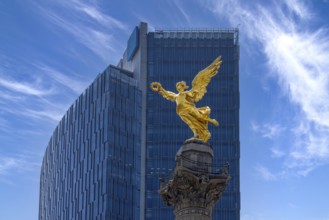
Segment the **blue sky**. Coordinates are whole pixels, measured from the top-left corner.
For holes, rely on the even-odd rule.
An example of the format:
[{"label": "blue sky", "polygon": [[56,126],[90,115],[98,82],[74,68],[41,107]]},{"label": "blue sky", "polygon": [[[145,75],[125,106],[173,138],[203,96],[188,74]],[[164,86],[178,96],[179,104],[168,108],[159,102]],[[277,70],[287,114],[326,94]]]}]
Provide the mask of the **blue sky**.
[{"label": "blue sky", "polygon": [[57,1],[3,0],[0,4],[0,215],[0,219],[13,220],[36,220],[38,215],[39,175],[42,158],[49,139],[58,122],[71,104],[93,79],[110,64],[116,64],[122,55],[131,31],[141,21],[147,22],[151,31],[157,28],[213,28],[240,27],[240,83],[241,105],[240,113],[241,159],[241,220],[329,220],[328,200],[329,194],[329,46],[329,0],[246,1],[240,0],[223,1],[191,0],[137,1],[125,0],[117,1],[95,0],[86,1],[66,0]]}]

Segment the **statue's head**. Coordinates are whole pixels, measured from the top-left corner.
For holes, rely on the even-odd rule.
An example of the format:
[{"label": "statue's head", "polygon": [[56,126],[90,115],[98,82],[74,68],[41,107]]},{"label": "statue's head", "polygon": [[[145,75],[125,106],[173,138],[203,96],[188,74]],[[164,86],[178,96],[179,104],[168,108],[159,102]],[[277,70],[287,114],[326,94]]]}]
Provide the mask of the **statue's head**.
[{"label": "statue's head", "polygon": [[177,83],[176,84],[176,88],[178,92],[180,92],[184,91],[184,90],[189,88],[189,86],[187,86],[185,81],[181,81]]}]

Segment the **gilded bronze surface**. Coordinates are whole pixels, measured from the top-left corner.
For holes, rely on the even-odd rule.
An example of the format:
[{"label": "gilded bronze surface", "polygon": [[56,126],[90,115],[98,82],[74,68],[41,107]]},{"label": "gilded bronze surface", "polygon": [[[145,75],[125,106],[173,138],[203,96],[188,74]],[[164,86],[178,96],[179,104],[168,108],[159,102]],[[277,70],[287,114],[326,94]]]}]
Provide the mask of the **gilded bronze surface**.
[{"label": "gilded bronze surface", "polygon": [[165,90],[159,82],[151,82],[151,89],[159,94],[168,100],[176,102],[176,112],[185,123],[189,126],[192,131],[194,135],[191,139],[200,139],[205,142],[207,142],[211,135],[208,129],[208,121],[218,127],[218,122],[214,119],[210,118],[211,108],[208,106],[197,108],[194,103],[200,101],[204,95],[207,91],[206,88],[210,81],[212,77],[216,75],[220,66],[222,62],[220,57],[218,57],[207,67],[199,72],[195,77],[192,82],[192,89],[187,91],[185,90],[189,88],[189,86],[187,86],[185,81],[177,82],[176,87],[178,94],[170,91]]}]

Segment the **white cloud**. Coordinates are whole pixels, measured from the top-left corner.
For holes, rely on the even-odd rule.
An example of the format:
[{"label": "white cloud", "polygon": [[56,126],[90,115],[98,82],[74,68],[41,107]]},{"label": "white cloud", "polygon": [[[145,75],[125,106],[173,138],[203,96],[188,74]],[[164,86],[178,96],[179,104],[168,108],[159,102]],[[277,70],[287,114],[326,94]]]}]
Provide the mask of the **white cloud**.
[{"label": "white cloud", "polygon": [[71,6],[78,10],[82,11],[92,18],[107,28],[112,27],[118,28],[124,30],[128,30],[128,27],[122,22],[110,16],[103,14],[100,10],[95,7],[90,5],[84,4],[81,2],[75,1],[74,0],[75,4]]},{"label": "white cloud", "polygon": [[266,123],[262,125],[257,124],[257,123],[252,121],[251,124],[251,128],[254,132],[258,133],[264,138],[273,139],[278,138],[285,129],[286,128],[278,124],[276,124]]},{"label": "white cloud", "polygon": [[286,174],[286,172],[285,171],[281,171],[277,173],[274,173],[272,172],[267,168],[266,167],[259,164],[255,167],[256,172],[258,173],[261,178],[267,181],[275,181],[279,179],[284,177]]},{"label": "white cloud", "polygon": [[0,139],[3,136],[7,136],[8,133],[12,133],[13,132],[11,128],[10,123],[7,118],[2,115],[2,109],[0,112]]},{"label": "white cloud", "polygon": [[[51,105],[48,105],[42,106],[42,101],[40,100],[34,100],[34,106],[30,106],[29,107],[27,103],[11,103],[6,106],[1,106],[1,112],[2,110],[4,116],[10,117],[14,116],[16,120],[23,117],[27,117],[30,119],[47,120],[51,120],[57,122],[61,119],[64,113],[65,108],[57,107],[51,107]],[[11,121],[7,121],[7,123],[1,126],[0,125],[0,130],[1,128],[6,129],[10,130],[11,126],[15,123]],[[31,120],[25,120],[19,123],[22,125],[25,124],[28,124],[33,127],[37,125],[31,122]]]},{"label": "white cloud", "polygon": [[306,6],[305,6],[303,1],[299,0],[286,0],[285,3],[291,11],[297,15],[298,16],[304,19],[308,19],[311,18],[311,15]]},{"label": "white cloud", "polygon": [[20,95],[16,93],[15,95],[11,94],[11,92],[5,91],[4,90],[0,92],[0,104],[1,102],[16,101],[14,102],[24,101],[25,99],[26,98],[22,95]]},{"label": "white cloud", "polygon": [[[97,7],[82,3],[78,1],[68,1],[66,2],[58,2],[67,13],[61,13],[61,10],[54,10],[50,7],[40,4],[36,6],[45,17],[51,22],[64,30],[75,38],[79,42],[98,56],[105,61],[108,61],[110,57],[112,57],[118,53],[117,49],[119,44],[117,40],[113,38],[111,30],[115,28],[126,32],[129,28],[120,21],[102,13]],[[66,16],[70,13],[70,17]]]},{"label": "white cloud", "polygon": [[175,7],[180,13],[189,24],[191,23],[190,15],[186,12],[179,1],[169,1],[175,5]]},{"label": "white cloud", "polygon": [[[45,64],[34,64],[31,61],[28,66],[23,66],[24,69],[30,69],[33,67],[33,72],[38,73],[42,72],[42,74],[38,74],[38,78],[30,79],[32,77],[26,77],[21,81],[11,79],[7,77],[3,77],[4,74],[0,75],[0,103],[1,107],[0,112],[0,130],[4,131],[7,133],[12,131],[15,123],[19,123],[21,125],[32,127],[37,126],[33,123],[29,124],[29,120],[25,120],[25,118],[52,121],[58,122],[62,117],[64,112],[67,108],[70,100],[77,95],[71,96],[70,91],[64,95],[58,96],[57,92],[64,89],[68,89],[73,91],[77,94],[80,94],[84,89],[87,82],[83,82],[78,79],[78,77],[69,77],[74,74],[66,75],[55,69]],[[15,74],[9,69],[7,70],[8,75]],[[11,65],[15,65],[15,63],[8,63]],[[0,72],[5,72],[2,68]],[[7,120],[7,118],[12,118],[12,120]],[[24,120],[18,120],[24,118]]]},{"label": "white cloud", "polygon": [[[53,91],[52,89],[48,89],[38,88],[39,86],[35,84],[37,83],[32,84],[27,82],[20,82],[10,79],[0,78],[0,86],[1,86],[12,91],[20,93],[27,95],[31,95],[40,96],[48,95],[53,93]],[[5,98],[6,98],[4,93],[4,95],[1,96]]]},{"label": "white cloud", "polygon": [[48,77],[49,77],[57,82],[62,85],[78,94],[82,93],[84,89],[85,89],[87,85],[86,82],[82,82],[82,81],[76,78],[70,77],[68,77],[74,75],[72,74],[65,74],[45,64],[36,64],[36,66],[40,72],[41,72]]},{"label": "white cloud", "polygon": [[286,154],[285,152],[281,150],[276,147],[272,147],[271,150],[272,155],[271,156],[275,158],[281,158],[287,155]]},{"label": "white cloud", "polygon": [[36,110],[28,109],[25,111],[20,113],[29,117],[31,117],[41,119],[49,119],[57,122],[63,117],[63,113],[61,111],[51,110]]},{"label": "white cloud", "polygon": [[[37,126],[33,123],[29,124],[29,120],[19,120],[25,117],[32,119],[58,121],[61,119],[64,112],[67,108],[69,104],[64,104],[66,99],[71,99],[69,92],[59,97],[57,92],[63,89],[63,87],[71,90],[78,94],[82,92],[85,87],[86,82],[82,82],[75,78],[67,76],[59,71],[46,65],[42,64],[37,65],[30,62],[28,66],[23,66],[22,68],[29,70],[33,67],[33,73],[43,72],[44,76],[38,73],[38,77],[31,80],[30,77],[19,77],[25,79],[20,81],[5,77],[3,73],[5,72],[9,75],[15,75],[8,67],[8,70],[1,69],[0,78],[0,103],[1,107],[0,112],[0,130],[4,131],[7,133],[12,131],[15,123],[19,123],[22,127],[24,125],[32,127]],[[15,62],[7,64],[15,66]],[[13,120],[6,120],[11,118]]]},{"label": "white cloud", "polygon": [[[209,8],[215,15],[227,18],[233,26],[240,24],[247,41],[251,41],[261,46],[261,49],[267,60],[267,64],[270,71],[276,78],[280,87],[293,106],[297,106],[299,109],[287,124],[287,129],[293,131],[288,134],[294,137],[295,142],[289,149],[290,153],[286,157],[286,161],[285,166],[295,169],[297,173],[307,175],[308,172],[317,166],[329,162],[329,73],[329,64],[328,60],[329,54],[329,37],[327,29],[319,27],[315,30],[310,28],[309,22],[312,20],[312,13],[303,2],[296,0],[283,1],[264,7],[254,4],[250,7],[245,3],[236,0],[231,2],[221,1],[214,1]],[[275,133],[275,129],[269,129],[267,133],[262,133],[264,137],[268,134],[268,138],[272,137]],[[267,127],[260,127],[257,125],[252,129],[259,130]],[[266,177],[266,170],[259,169]],[[282,109],[288,106],[281,106]],[[267,178],[271,178],[270,173]],[[250,42],[245,45],[251,45]]]},{"label": "white cloud", "polygon": [[[320,163],[327,160],[329,156],[329,145],[328,147],[329,139],[329,128],[306,120],[300,122],[298,126],[297,126],[291,131],[294,133],[296,141],[293,149],[291,150],[290,155],[293,158],[301,162],[304,161],[308,164],[312,164],[312,167],[316,165],[314,163]],[[314,162],[310,161],[315,160]]]},{"label": "white cloud", "polygon": [[21,166],[22,162],[22,161],[18,159],[10,158],[4,157],[6,158],[0,158],[0,175],[2,175],[6,173],[10,170],[12,169],[16,169],[16,168]]},{"label": "white cloud", "polygon": [[265,47],[268,55],[270,64],[274,69],[280,81],[280,85],[284,88],[291,101],[299,105],[307,120],[323,126],[329,126],[329,107],[328,78],[329,64],[326,59],[326,56],[329,55],[329,49],[329,43],[325,43],[321,42],[323,33],[319,32],[318,33],[306,34],[302,33],[302,34],[295,33],[289,34],[282,33],[278,34],[276,38],[271,40],[274,41]]},{"label": "white cloud", "polygon": [[21,157],[1,156],[0,154],[0,176],[3,175],[12,174],[10,173],[26,171],[30,170],[39,165],[33,162],[30,162],[25,159]]},{"label": "white cloud", "polygon": [[7,184],[12,185],[16,184],[16,182],[12,181],[12,176],[19,175],[21,175],[27,172],[34,171],[40,167],[40,163],[32,162],[32,160],[27,160],[27,158],[21,155],[11,156],[0,155],[0,182]]},{"label": "white cloud", "polygon": [[47,17],[57,25],[65,30],[69,33],[73,35],[77,40],[100,57],[106,61],[110,55],[110,52],[114,52],[114,48],[112,48],[112,36],[109,34],[100,32],[92,28],[87,27],[83,25],[78,25],[74,24],[67,20],[49,11],[45,12]]}]

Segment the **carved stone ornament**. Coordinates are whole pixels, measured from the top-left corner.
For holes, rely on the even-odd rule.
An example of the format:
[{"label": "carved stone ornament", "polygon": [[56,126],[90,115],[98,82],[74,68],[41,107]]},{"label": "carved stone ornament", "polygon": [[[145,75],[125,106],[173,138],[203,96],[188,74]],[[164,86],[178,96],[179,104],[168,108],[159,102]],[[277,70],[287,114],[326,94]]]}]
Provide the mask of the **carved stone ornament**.
[{"label": "carved stone ornament", "polygon": [[194,141],[183,144],[176,155],[176,167],[174,173],[169,177],[162,179],[159,192],[166,205],[174,207],[174,213],[176,217],[176,220],[210,220],[212,216],[212,210],[216,202],[218,202],[221,195],[225,190],[230,178],[229,173],[229,164],[220,167],[212,165],[213,152],[211,146],[207,144]]},{"label": "carved stone ornament", "polygon": [[176,171],[173,179],[168,182],[167,185],[160,189],[160,194],[165,203],[169,206],[174,204],[174,208],[181,207],[196,206],[205,207],[212,206],[218,201],[221,194],[225,191],[229,176],[225,175],[217,175],[219,176],[205,174],[195,175],[191,173],[183,168],[176,170]]}]

